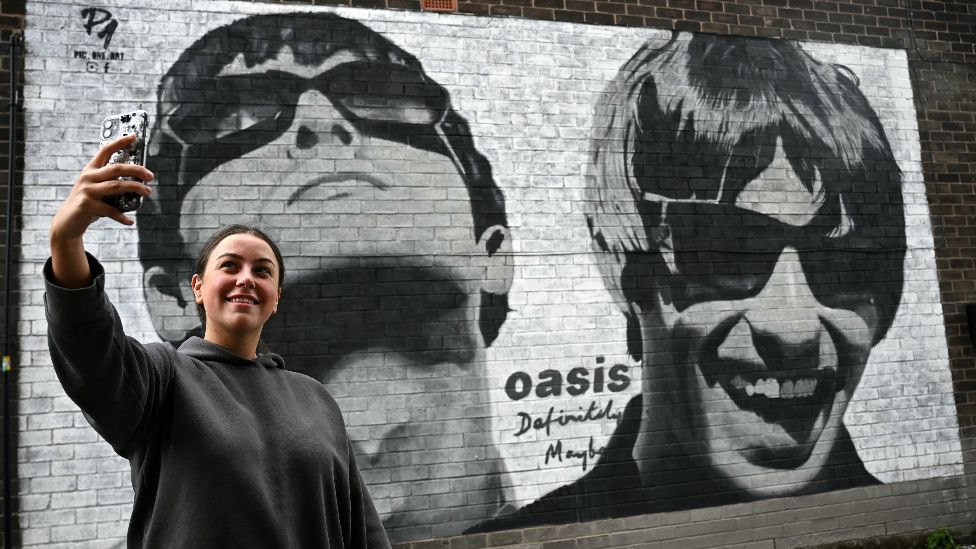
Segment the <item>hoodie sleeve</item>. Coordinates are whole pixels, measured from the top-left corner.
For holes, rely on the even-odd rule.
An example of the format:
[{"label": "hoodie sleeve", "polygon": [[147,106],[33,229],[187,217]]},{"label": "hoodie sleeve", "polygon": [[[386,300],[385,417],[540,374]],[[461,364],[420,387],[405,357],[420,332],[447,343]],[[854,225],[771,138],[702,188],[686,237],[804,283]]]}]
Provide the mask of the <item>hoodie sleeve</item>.
[{"label": "hoodie sleeve", "polygon": [[67,395],[78,405],[97,432],[110,443],[119,455],[130,459],[157,409],[161,404],[173,372],[173,365],[162,352],[152,353],[137,341],[125,335],[119,315],[104,293],[104,269],[94,257],[87,254],[93,278],[92,285],[78,289],[65,289],[54,284],[50,258],[44,266],[46,316],[48,325],[48,343],[55,371]]}]

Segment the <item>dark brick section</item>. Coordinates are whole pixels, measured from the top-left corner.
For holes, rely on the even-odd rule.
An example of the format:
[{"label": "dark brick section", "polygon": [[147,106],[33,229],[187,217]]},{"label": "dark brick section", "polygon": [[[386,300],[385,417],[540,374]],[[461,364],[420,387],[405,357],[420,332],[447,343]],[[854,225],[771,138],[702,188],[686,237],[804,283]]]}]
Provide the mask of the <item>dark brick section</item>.
[{"label": "dark brick section", "polygon": [[[0,162],[0,288],[6,284],[3,277],[6,252],[6,216],[8,196],[9,160],[7,152],[9,148],[10,118],[8,107],[10,100],[10,62],[9,47],[11,35],[17,33],[22,35],[24,26],[26,0],[5,1],[0,4],[0,64],[0,130],[0,148],[3,152]],[[12,547],[17,545],[17,539],[9,540],[3,539],[3,529],[0,527],[0,546]],[[16,167],[19,173],[23,168],[23,147],[19,146],[17,153]],[[23,50],[21,50],[18,81],[23,82]],[[16,512],[17,504],[15,500],[11,505],[15,529],[17,523]],[[0,318],[0,335],[6,332],[6,318]],[[20,129],[19,143],[23,140],[23,121],[20,117],[17,124]],[[20,193],[15,193],[15,213],[19,213],[18,200]],[[22,177],[18,177],[15,184],[19,189],[22,183]],[[16,441],[10,453],[13,459],[16,453]],[[10,488],[13,494],[17,494],[17,482]],[[17,408],[15,403],[11,408],[12,416],[16,415]],[[11,423],[16,430],[17,419],[12,417]],[[7,448],[2,448],[2,439],[0,439],[0,452],[7,452]],[[14,317],[9,320],[16,322],[16,311],[11,311]],[[16,349],[12,349],[15,363],[17,359]],[[16,464],[11,475],[16,479]],[[2,497],[3,492],[0,492],[0,506],[3,506]],[[0,296],[1,304],[8,296]],[[15,371],[9,379],[16,380]],[[12,303],[17,303],[15,296]],[[4,378],[0,377],[1,386]],[[10,393],[15,394],[15,389]]]},{"label": "dark brick section", "polygon": [[[793,39],[905,49],[908,53],[921,141],[923,171],[931,209],[948,345],[967,471],[973,475],[976,458],[976,352],[970,339],[965,304],[976,303],[976,93],[976,3],[972,0],[538,0],[460,0],[459,13],[605,25],[638,26],[735,35]],[[489,546],[574,547],[673,547],[678,546],[801,547],[881,536],[916,533],[944,525],[969,530],[975,522],[967,493],[973,479],[936,479],[693,511],[447,539],[407,544],[410,549],[476,548]],[[23,31],[25,0],[0,3],[0,42],[3,54],[0,76],[0,105],[8,102],[9,59],[5,49],[12,31]],[[288,4],[339,5],[419,11],[419,0],[306,0]],[[6,147],[8,120],[5,108],[0,116],[0,146]],[[0,165],[0,182],[7,182],[6,159]],[[2,184],[0,200],[8,198]],[[0,217],[7,206],[1,202]]]},{"label": "dark brick section", "polygon": [[[966,448],[972,448],[976,432],[976,353],[969,336],[969,320],[966,315],[965,304],[976,302],[976,273],[973,259],[976,255],[976,103],[976,68],[964,64],[939,62],[931,50],[915,51],[911,68],[922,150],[923,168],[932,214],[943,305],[961,432]],[[969,36],[973,33],[971,22]]]}]

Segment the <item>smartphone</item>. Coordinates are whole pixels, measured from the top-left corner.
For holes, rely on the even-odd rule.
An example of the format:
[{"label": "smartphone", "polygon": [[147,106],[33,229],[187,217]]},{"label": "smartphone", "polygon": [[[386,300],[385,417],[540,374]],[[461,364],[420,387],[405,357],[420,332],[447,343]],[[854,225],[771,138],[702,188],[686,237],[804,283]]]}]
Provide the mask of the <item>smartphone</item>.
[{"label": "smartphone", "polygon": [[[121,137],[132,134],[138,135],[136,140],[129,146],[114,153],[107,164],[124,163],[134,164],[145,167],[148,147],[149,115],[143,109],[105,117],[101,125],[100,143],[103,147],[107,144]],[[107,197],[103,200],[112,205],[122,212],[134,211],[142,205],[142,196],[136,193],[125,193]],[[127,176],[122,178],[126,180],[138,180]]]}]

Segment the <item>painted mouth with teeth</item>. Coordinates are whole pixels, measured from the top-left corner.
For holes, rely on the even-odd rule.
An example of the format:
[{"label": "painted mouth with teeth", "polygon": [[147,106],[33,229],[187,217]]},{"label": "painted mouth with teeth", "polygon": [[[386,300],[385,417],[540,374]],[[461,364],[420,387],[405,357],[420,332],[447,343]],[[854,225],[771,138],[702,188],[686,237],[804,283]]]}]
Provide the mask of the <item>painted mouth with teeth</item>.
[{"label": "painted mouth with teeth", "polygon": [[833,406],[837,393],[845,388],[848,368],[822,367],[793,370],[786,369],[770,370],[749,362],[715,359],[698,365],[705,381],[712,388],[721,387],[730,399],[741,411],[753,413],[765,423],[778,426],[797,446],[792,448],[782,446],[761,451],[755,456],[767,465],[779,468],[795,468],[807,457],[798,447],[815,443]]}]

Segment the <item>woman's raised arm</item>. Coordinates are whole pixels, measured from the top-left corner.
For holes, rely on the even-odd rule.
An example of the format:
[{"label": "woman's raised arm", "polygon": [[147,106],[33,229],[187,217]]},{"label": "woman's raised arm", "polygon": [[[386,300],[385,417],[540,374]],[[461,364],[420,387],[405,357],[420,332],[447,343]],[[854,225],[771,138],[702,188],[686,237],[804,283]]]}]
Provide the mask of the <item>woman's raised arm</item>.
[{"label": "woman's raised arm", "polygon": [[144,182],[153,179],[153,173],[141,166],[122,163],[106,165],[114,152],[129,145],[137,136],[129,135],[112,142],[98,151],[83,169],[69,194],[54,217],[50,231],[53,282],[64,288],[80,288],[91,284],[92,278],[85,252],[83,237],[89,226],[100,217],[108,217],[124,225],[133,225],[133,220],[102,200],[106,197],[127,192],[134,192],[145,196],[151,193],[151,188],[141,182],[118,179],[124,176],[134,177]]}]

